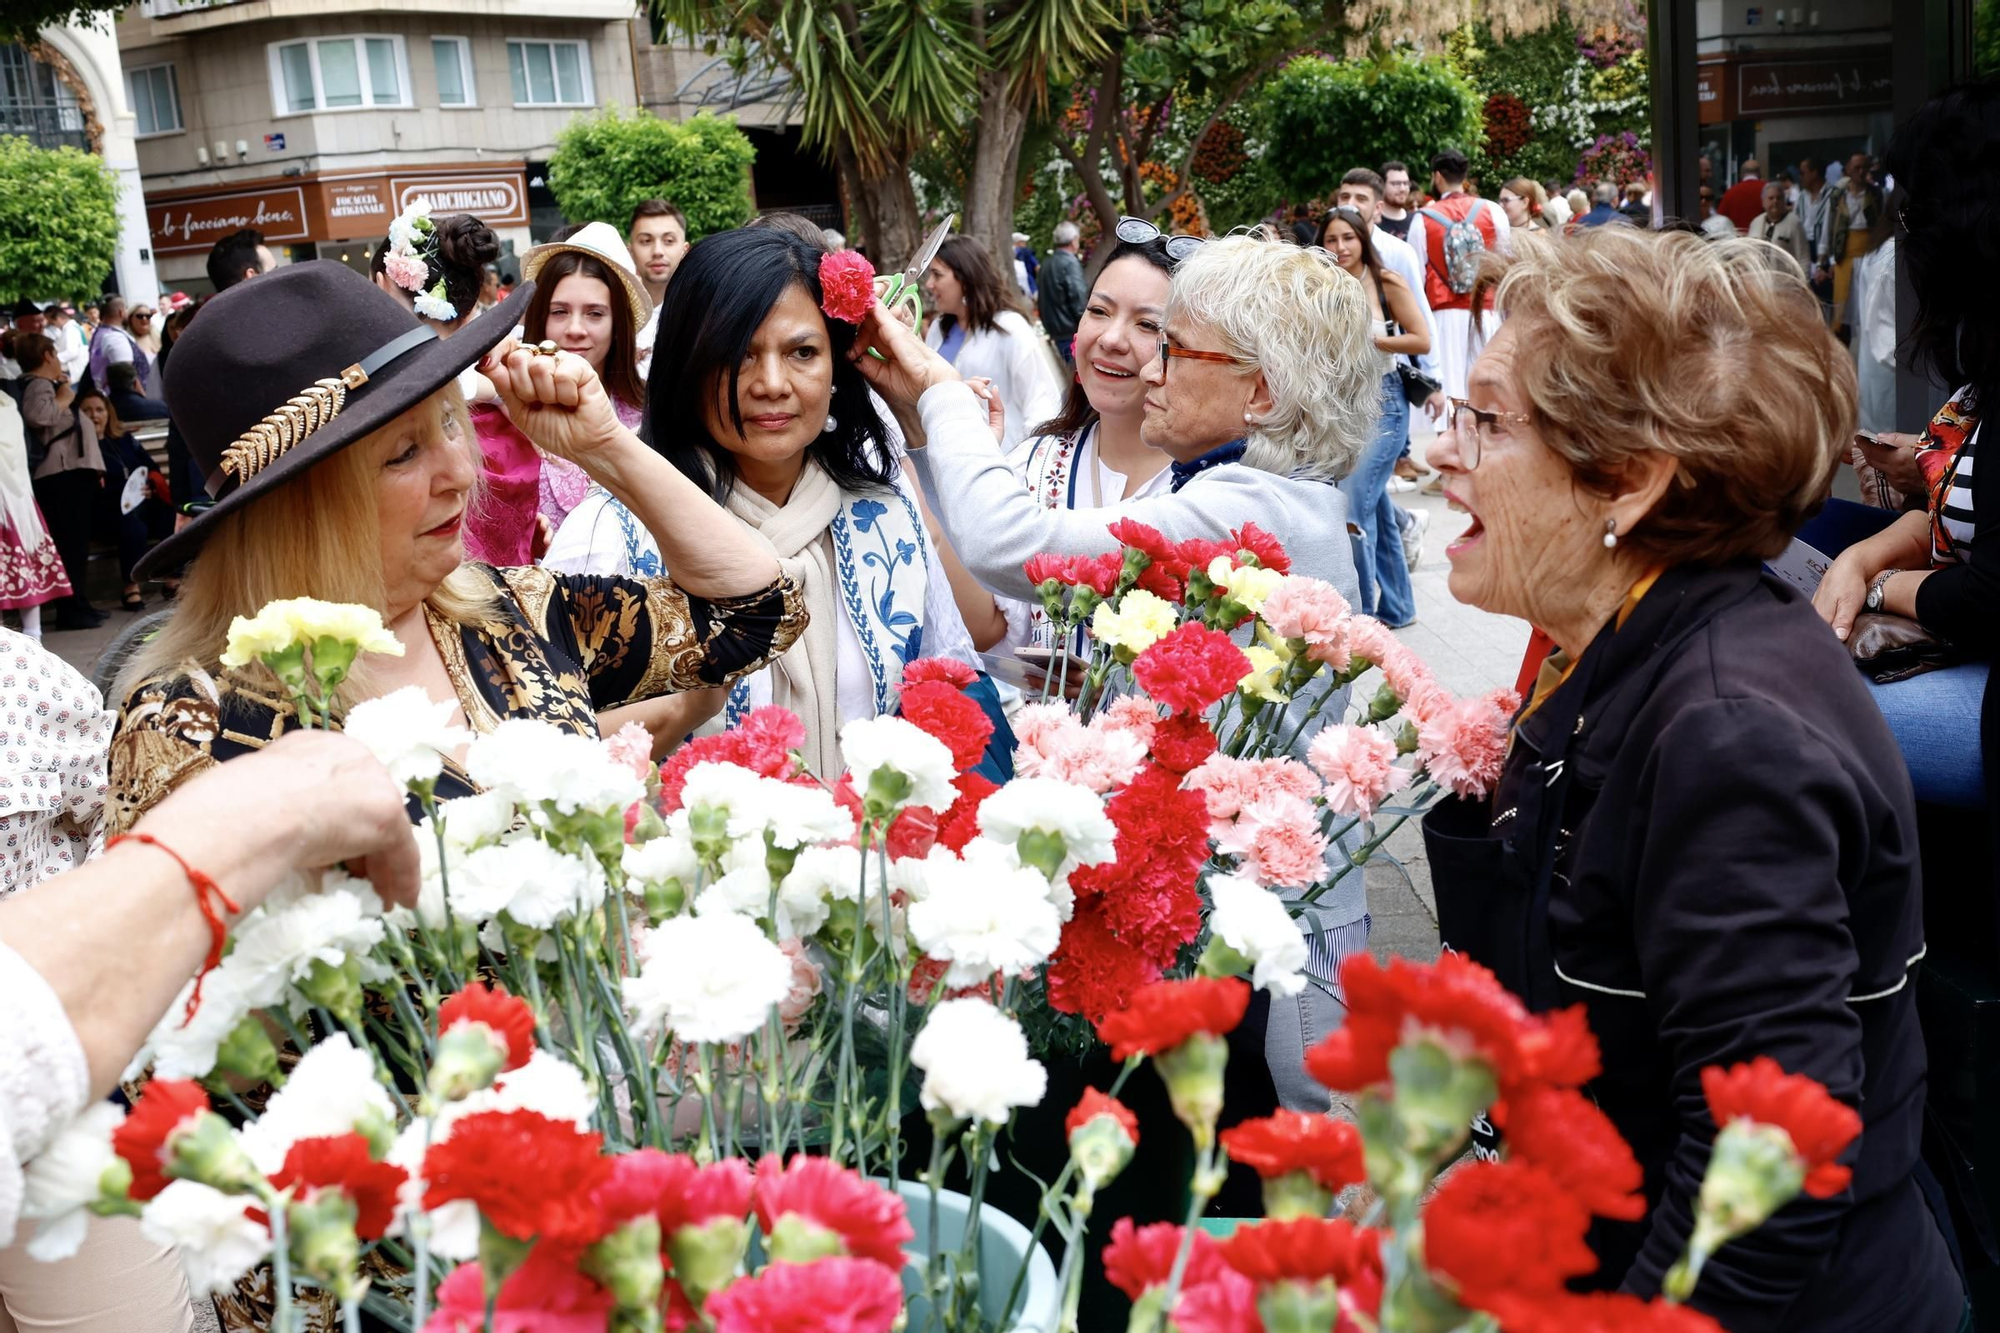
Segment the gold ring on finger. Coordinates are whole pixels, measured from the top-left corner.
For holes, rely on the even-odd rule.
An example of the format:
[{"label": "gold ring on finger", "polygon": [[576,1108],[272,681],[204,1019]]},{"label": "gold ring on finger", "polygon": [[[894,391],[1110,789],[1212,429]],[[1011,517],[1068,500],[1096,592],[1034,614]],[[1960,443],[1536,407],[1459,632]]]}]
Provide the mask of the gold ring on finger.
[{"label": "gold ring on finger", "polygon": [[534,346],[534,355],[555,357],[559,351],[557,343],[552,340],[545,340]]}]

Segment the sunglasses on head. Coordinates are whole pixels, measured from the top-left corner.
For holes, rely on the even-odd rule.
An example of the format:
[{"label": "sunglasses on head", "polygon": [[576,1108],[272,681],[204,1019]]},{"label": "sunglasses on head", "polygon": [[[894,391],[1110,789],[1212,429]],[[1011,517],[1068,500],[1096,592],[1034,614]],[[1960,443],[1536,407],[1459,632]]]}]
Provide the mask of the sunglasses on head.
[{"label": "sunglasses on head", "polygon": [[1152,223],[1140,218],[1126,216],[1119,219],[1114,231],[1117,239],[1128,244],[1141,245],[1158,240],[1164,241],[1167,256],[1177,263],[1189,257],[1205,242],[1205,238],[1188,235],[1167,235]]}]

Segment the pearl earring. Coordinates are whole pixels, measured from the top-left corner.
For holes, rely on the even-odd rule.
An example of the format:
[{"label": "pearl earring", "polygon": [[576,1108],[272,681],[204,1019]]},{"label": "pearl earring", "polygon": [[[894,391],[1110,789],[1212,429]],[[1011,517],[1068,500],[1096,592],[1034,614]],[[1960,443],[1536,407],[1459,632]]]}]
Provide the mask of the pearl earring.
[{"label": "pearl earring", "polygon": [[1245,425],[1254,425],[1254,421],[1252,415],[1246,411],[1243,418]]},{"label": "pearl earring", "polygon": [[1605,530],[1603,538],[1603,544],[1606,549],[1614,549],[1618,544],[1615,519],[1606,519]]},{"label": "pearl earring", "polygon": [[835,416],[829,415],[826,419],[823,429],[823,433],[831,433],[837,430],[839,424]]}]

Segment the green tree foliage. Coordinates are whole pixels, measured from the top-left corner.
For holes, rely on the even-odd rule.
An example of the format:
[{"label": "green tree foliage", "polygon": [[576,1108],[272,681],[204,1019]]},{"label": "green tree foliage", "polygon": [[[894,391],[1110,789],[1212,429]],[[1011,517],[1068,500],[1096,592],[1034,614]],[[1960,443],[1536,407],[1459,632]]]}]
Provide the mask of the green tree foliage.
[{"label": "green tree foliage", "polygon": [[756,150],[732,120],[702,113],[685,122],[663,121],[644,109],[628,113],[614,106],[598,114],[575,117],[563,130],[549,161],[548,181],[567,220],[609,222],[623,232],[638,201],[653,197],[667,198],[684,212],[692,238],[742,225],[753,213],[748,173]]},{"label": "green tree foliage", "polygon": [[42,28],[101,25],[114,20],[117,13],[126,7],[130,0],[6,0],[0,6],[0,42],[17,41],[32,45]]},{"label": "green tree foliage", "polygon": [[40,149],[23,137],[0,136],[0,304],[25,298],[42,301],[57,299],[82,300],[98,290],[114,264],[120,232],[117,179],[98,157],[71,147]]},{"label": "green tree foliage", "polygon": [[1277,75],[1266,91],[1273,172],[1295,197],[1331,195],[1345,171],[1359,164],[1377,168],[1384,160],[1399,159],[1413,164],[1413,178],[1425,176],[1419,165],[1446,147],[1472,153],[1482,137],[1482,96],[1445,60],[1394,52],[1380,59],[1334,62],[1315,55],[1294,60]]}]

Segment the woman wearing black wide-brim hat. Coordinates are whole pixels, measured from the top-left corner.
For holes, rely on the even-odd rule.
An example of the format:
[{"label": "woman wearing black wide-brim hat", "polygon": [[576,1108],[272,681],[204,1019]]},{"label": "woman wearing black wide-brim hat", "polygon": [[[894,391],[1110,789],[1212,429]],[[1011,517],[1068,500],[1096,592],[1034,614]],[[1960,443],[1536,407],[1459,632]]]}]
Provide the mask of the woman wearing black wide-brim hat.
[{"label": "woman wearing black wide-brim hat", "polygon": [[[175,615],[118,682],[125,701],[111,751],[109,819],[117,832],[192,774],[274,739],[297,721],[283,690],[261,665],[226,670],[220,663],[230,621],[276,599],[302,597],[375,606],[406,648],[404,657],[368,656],[335,709],[412,684],[459,707],[473,731],[491,730],[502,718],[535,717],[581,735],[596,735],[598,711],[724,683],[775,658],[795,641],[805,620],[799,596],[767,548],[619,422],[597,378],[580,357],[508,341],[533,288],[528,284],[445,340],[363,277],[334,262],[286,267],[214,298],[178,342],[167,379],[175,418],[215,503],[140,561],[140,573],[189,561]],[[477,505],[478,453],[455,377],[475,363],[493,382],[509,414],[542,450],[574,461],[637,514],[668,556],[673,579],[580,578],[533,567],[501,569],[465,562],[461,535],[468,508]],[[437,793],[447,799],[473,790],[456,763],[448,763]]]}]

